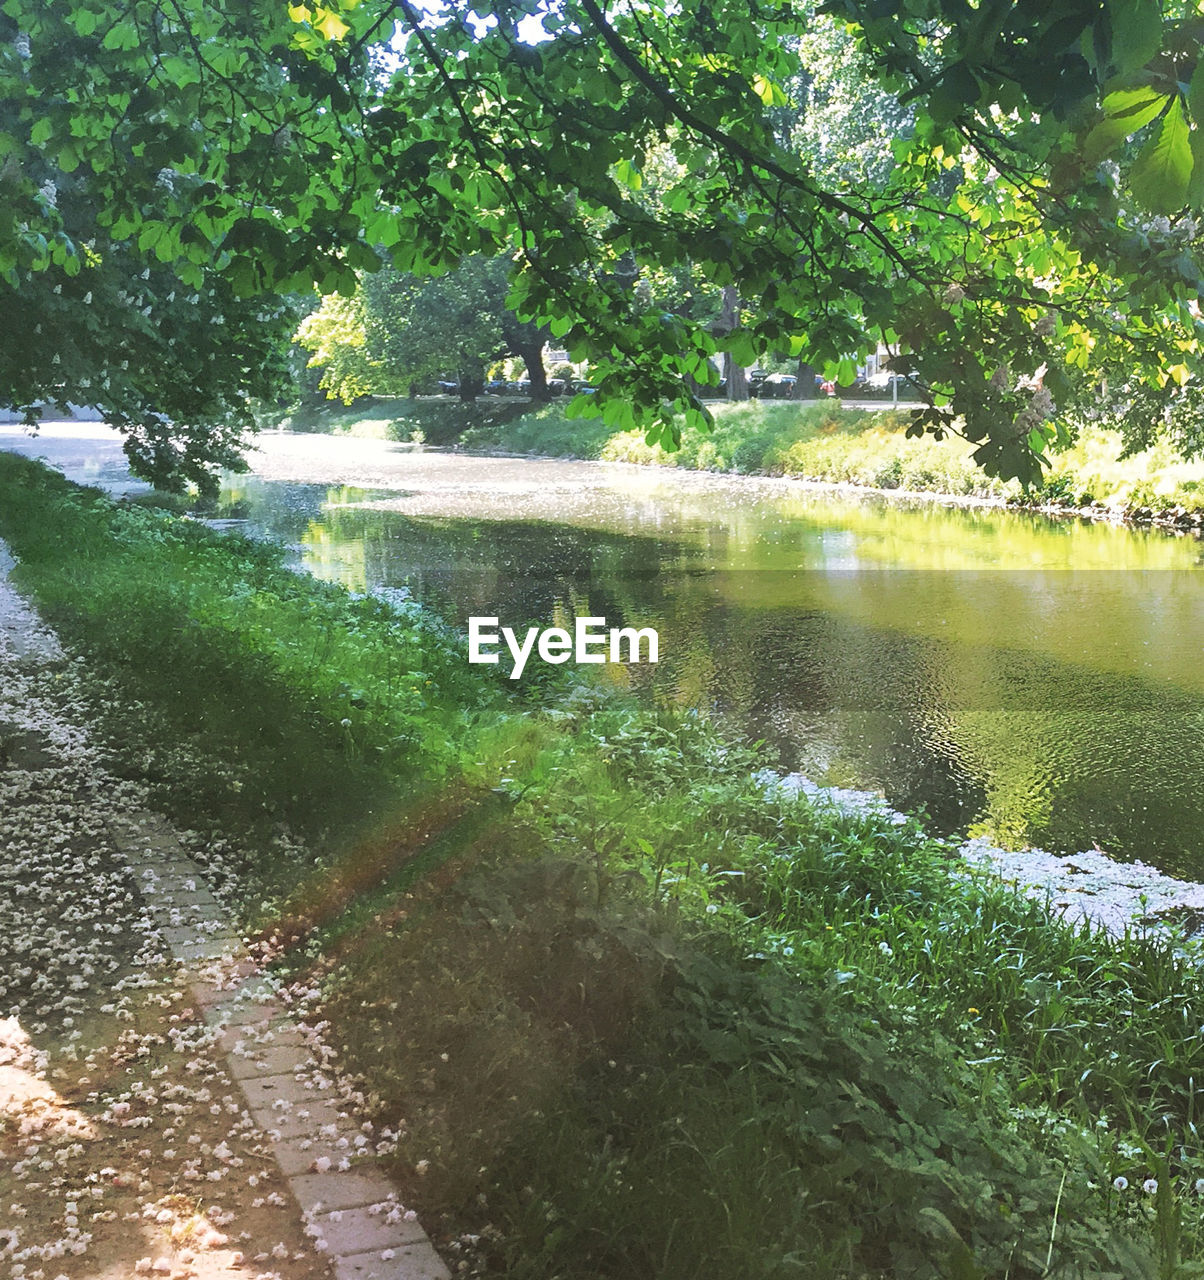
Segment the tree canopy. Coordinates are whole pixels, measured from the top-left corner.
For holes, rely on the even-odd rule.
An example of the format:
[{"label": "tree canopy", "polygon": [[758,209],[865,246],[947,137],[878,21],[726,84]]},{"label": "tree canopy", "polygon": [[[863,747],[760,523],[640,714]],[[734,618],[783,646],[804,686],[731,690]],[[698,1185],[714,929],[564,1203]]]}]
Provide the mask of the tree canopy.
[{"label": "tree canopy", "polygon": [[[523,0],[483,11],[468,4],[339,0],[323,6],[252,0],[215,8],[190,0],[5,1],[0,6],[0,278],[36,324],[49,297],[70,297],[46,344],[27,342],[14,400],[46,395],[114,407],[113,376],[124,321],[189,300],[201,345],[232,320],[256,357],[274,330],[254,325],[274,296],[312,287],[346,293],[385,256],[401,272],[438,275],[471,254],[518,257],[508,304],[600,371],[599,393],[579,408],[672,444],[682,422],[707,423],[687,378],[711,382],[716,348],[747,364],[766,351],[787,351],[845,380],[859,356],[884,342],[915,372],[930,401],[915,429],[965,431],[988,470],[1033,480],[1066,406],[1104,375],[1172,426],[1190,419],[1199,354],[1197,209],[1204,197],[1204,72],[1198,64],[1204,16],[1195,4],[1148,0],[832,0],[824,6],[754,0]],[[782,126],[821,24],[830,25],[908,122],[870,153],[841,143],[825,157]],[[251,360],[172,362],[169,342],[117,419],[138,437],[180,441],[193,464],[204,462],[207,424],[244,391]],[[743,324],[722,330],[662,306],[639,278],[686,269],[739,294]],[[87,343],[76,336],[99,302],[107,314]],[[191,403],[179,393],[185,381],[210,388]],[[1198,431],[1186,427],[1177,440],[1194,450]]]},{"label": "tree canopy", "polygon": [[453,372],[459,381],[462,397],[470,400],[482,392],[487,367],[507,355],[523,358],[529,368],[534,391],[547,394],[541,354],[547,336],[537,324],[521,322],[506,305],[511,264],[508,259],[467,256],[456,268],[440,276],[429,277],[387,269],[365,275],[354,297],[331,296],[303,321],[297,336],[300,344],[312,352],[310,365],[322,368],[321,387],[348,402],[364,394],[404,394],[415,386]]}]

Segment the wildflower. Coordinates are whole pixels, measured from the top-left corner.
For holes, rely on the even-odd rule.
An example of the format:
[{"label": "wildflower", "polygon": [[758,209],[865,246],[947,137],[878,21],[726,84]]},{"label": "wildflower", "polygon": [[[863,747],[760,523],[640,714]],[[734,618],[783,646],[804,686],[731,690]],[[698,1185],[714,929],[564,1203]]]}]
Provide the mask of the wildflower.
[{"label": "wildflower", "polygon": [[1122,1192],[1126,1190],[1129,1184],[1127,1179],[1123,1176],[1119,1176],[1113,1180],[1113,1188],[1118,1192]]},{"label": "wildflower", "polygon": [[977,1015],[981,1012],[977,1007],[971,1006],[968,1009],[968,1013]]},{"label": "wildflower", "polygon": [[1156,1179],[1152,1178],[1148,1178],[1143,1182],[1142,1186],[1145,1193],[1153,1195],[1157,1193],[1158,1189],[1158,1183]]}]

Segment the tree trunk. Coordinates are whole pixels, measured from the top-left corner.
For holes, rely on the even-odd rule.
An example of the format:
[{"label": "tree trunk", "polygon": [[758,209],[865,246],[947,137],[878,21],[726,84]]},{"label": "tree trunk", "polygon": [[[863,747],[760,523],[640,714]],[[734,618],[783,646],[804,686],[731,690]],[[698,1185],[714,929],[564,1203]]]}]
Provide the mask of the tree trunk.
[{"label": "tree trunk", "polygon": [[[747,374],[743,367],[737,364],[730,353],[724,352],[723,367],[726,384],[725,396],[728,401],[745,401],[749,398]],[[730,333],[739,326],[739,296],[735,285],[726,285],[723,289],[720,313],[715,324],[716,334],[725,335]]]},{"label": "tree trunk", "polygon": [[482,394],[484,387],[484,377],[480,372],[460,370],[458,375],[459,387],[459,398],[464,403],[473,403]]},{"label": "tree trunk", "polygon": [[812,400],[817,398],[817,390],[814,367],[800,359],[797,366],[795,384],[790,398],[796,400]]},{"label": "tree trunk", "polygon": [[548,387],[546,371],[543,362],[543,350],[544,344],[541,339],[537,345],[525,346],[515,352],[522,359],[526,368],[531,387],[530,397],[535,401],[546,402],[552,398]]},{"label": "tree trunk", "polygon": [[547,341],[548,329],[529,321],[522,322],[511,312],[507,311],[502,315],[501,328],[506,351],[522,360],[526,368],[531,388],[531,399],[542,402],[550,400],[551,394],[548,388],[546,372],[543,363],[543,351]]},{"label": "tree trunk", "polygon": [[724,353],[724,369],[726,380],[726,399],[730,401],[747,401],[749,397],[749,389],[747,373],[744,367],[735,362],[730,353]]}]

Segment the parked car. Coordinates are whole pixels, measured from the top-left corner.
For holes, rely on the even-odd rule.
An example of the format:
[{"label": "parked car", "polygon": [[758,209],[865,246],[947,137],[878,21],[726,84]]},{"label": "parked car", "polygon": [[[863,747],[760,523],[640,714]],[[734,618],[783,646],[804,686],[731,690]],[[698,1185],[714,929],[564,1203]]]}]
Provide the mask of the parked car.
[{"label": "parked car", "polygon": [[793,394],[797,379],[794,375],[777,373],[766,376],[760,385],[760,394],[762,398],[775,399],[789,399]]}]

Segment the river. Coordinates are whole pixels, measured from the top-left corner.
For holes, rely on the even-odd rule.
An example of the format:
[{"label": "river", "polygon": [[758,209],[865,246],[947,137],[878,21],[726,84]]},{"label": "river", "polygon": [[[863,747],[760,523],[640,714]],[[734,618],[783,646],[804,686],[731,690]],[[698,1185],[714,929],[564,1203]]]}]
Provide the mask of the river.
[{"label": "river", "polygon": [[[557,625],[586,614],[660,631],[658,666],[590,668],[601,678],[633,684],[655,697],[722,717],[732,731],[766,742],[779,765],[829,783],[879,788],[896,807],[924,812],[941,831],[986,832],[1002,842],[1068,852],[1096,847],[1194,879],[1204,879],[1204,580],[1196,538],[1004,511],[833,493],[796,483],[601,464],[478,458],[342,438],[267,435],[247,476],[228,478],[219,514],[251,532],[281,539],[309,571],[357,590],[403,587],[462,627],[471,615],[497,615],[504,626]],[[101,428],[81,424],[29,438],[0,427],[0,445],[46,456],[74,478],[128,490],[120,457]]]}]

